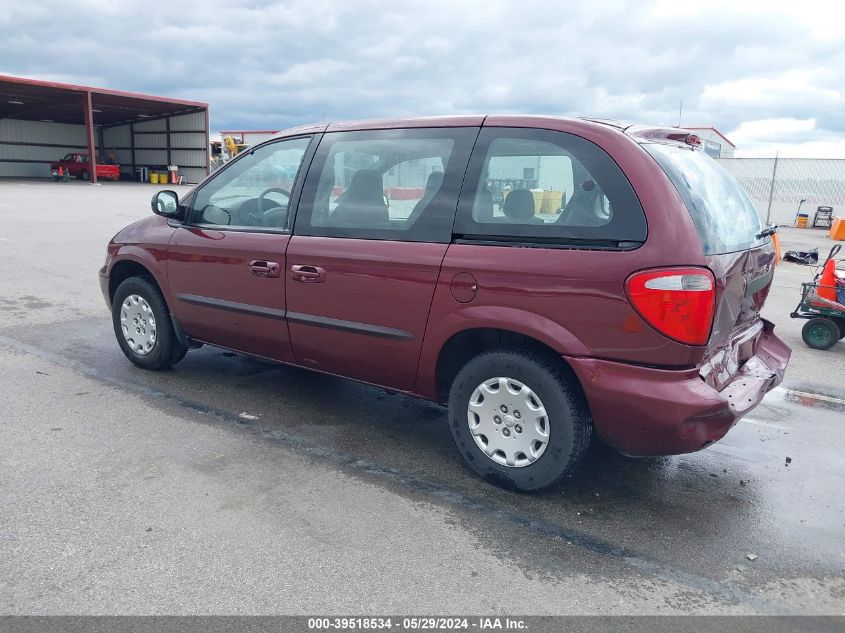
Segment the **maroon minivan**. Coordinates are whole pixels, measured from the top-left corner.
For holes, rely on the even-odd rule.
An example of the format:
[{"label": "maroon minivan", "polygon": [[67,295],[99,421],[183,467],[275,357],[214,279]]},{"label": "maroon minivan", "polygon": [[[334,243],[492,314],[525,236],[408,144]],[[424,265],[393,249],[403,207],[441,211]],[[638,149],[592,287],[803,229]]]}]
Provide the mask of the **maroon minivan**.
[{"label": "maroon minivan", "polygon": [[774,250],[751,202],[736,181],[702,150],[699,139],[684,131],[584,120],[515,116],[460,117],[322,124],[289,130],[242,153],[180,200],[173,191],[159,191],[151,201],[155,216],[128,226],[112,239],[100,278],[124,355],[141,368],[160,369],[178,363],[190,348],[208,344],[369,383],[448,405],[449,424],[459,450],[471,468],[494,483],[525,491],[552,485],[573,469],[583,456],[594,433],[624,454],[639,456],[694,452],[716,441],[781,381],[791,352],[759,315],[773,278]]}]

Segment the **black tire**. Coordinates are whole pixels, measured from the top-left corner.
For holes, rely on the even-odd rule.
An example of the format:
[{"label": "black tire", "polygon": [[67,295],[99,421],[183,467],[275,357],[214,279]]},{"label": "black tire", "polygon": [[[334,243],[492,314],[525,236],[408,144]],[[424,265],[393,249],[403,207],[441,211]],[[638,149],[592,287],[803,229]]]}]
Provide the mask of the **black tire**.
[{"label": "black tire", "polygon": [[839,330],[839,340],[845,339],[845,318],[840,317],[836,317],[831,319],[837,326]]},{"label": "black tire", "polygon": [[87,170],[83,170],[80,174],[80,178],[85,181],[88,181],[90,177],[89,173]]},{"label": "black tire", "polygon": [[[188,349],[177,340],[166,303],[159,289],[150,279],[143,277],[130,277],[122,282],[115,292],[112,304],[113,329],[118,342],[123,352],[129,360],[138,366],[145,369],[158,370],[172,366],[183,359]],[[125,301],[132,295],[136,295],[144,299],[149,306],[155,319],[156,337],[151,349],[145,353],[139,353],[130,346],[122,332],[121,313]]]},{"label": "black tire", "polygon": [[823,350],[830,349],[840,338],[841,333],[838,325],[828,318],[819,317],[808,320],[802,328],[802,338],[807,346],[814,349]]},{"label": "black tire", "polygon": [[[459,451],[471,468],[489,482],[502,487],[523,491],[537,490],[554,485],[574,469],[587,451],[592,433],[592,423],[588,408],[576,379],[563,367],[540,354],[519,349],[506,348],[481,354],[469,361],[458,373],[451,386],[448,403],[450,428]],[[542,402],[548,417],[548,442],[544,452],[532,463],[519,467],[497,463],[482,450],[475,441],[468,422],[468,407],[473,393],[483,382],[498,377],[514,379],[531,389]],[[505,433],[500,425],[495,432]]]},{"label": "black tire", "polygon": [[188,354],[189,348],[185,346],[178,343],[178,342],[173,347],[173,351],[171,355],[169,365],[171,366],[176,364],[180,362]]}]

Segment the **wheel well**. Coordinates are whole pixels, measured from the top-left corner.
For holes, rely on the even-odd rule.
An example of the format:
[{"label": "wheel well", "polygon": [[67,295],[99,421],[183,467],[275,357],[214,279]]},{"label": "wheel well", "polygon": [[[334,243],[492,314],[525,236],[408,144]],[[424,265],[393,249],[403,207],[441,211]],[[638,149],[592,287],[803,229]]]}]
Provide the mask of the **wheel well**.
[{"label": "wheel well", "polygon": [[534,338],[507,330],[488,328],[479,328],[464,331],[452,336],[441,349],[436,366],[436,385],[438,402],[445,402],[448,398],[449,389],[458,372],[470,359],[484,352],[506,347],[521,347],[542,355],[557,365],[572,378],[573,382],[580,387],[580,383],[572,370],[563,358],[549,346]]},{"label": "wheel well", "polygon": [[152,273],[143,265],[131,260],[124,260],[115,264],[110,273],[109,280],[109,301],[113,301],[115,292],[119,285],[125,280],[131,277],[144,277],[148,279],[158,287],[158,285]]}]

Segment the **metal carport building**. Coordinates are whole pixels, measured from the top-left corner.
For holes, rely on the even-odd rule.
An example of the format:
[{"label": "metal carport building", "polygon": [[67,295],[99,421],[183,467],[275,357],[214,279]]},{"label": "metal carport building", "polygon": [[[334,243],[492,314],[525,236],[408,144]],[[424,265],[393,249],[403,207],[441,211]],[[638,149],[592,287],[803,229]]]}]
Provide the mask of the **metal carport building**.
[{"label": "metal carport building", "polygon": [[137,170],[141,167],[166,169],[167,165],[177,165],[186,182],[197,183],[209,173],[209,129],[208,104],[164,97],[0,75],[0,177],[48,177],[50,163],[70,152],[84,152],[97,157],[112,149],[121,166],[121,178],[137,178]]}]

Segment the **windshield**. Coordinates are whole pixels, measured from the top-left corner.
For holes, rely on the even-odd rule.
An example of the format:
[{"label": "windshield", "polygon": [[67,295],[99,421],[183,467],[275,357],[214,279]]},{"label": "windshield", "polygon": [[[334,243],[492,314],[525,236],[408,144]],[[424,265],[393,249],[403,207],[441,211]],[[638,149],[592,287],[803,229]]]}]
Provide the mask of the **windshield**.
[{"label": "windshield", "polygon": [[759,216],[752,202],[737,181],[713,159],[702,151],[698,151],[675,145],[651,143],[642,145],[655,159],[669,177],[680,194],[694,221],[701,239],[705,254],[710,255],[726,253],[749,249],[767,242],[769,238],[757,238],[762,228]]}]

